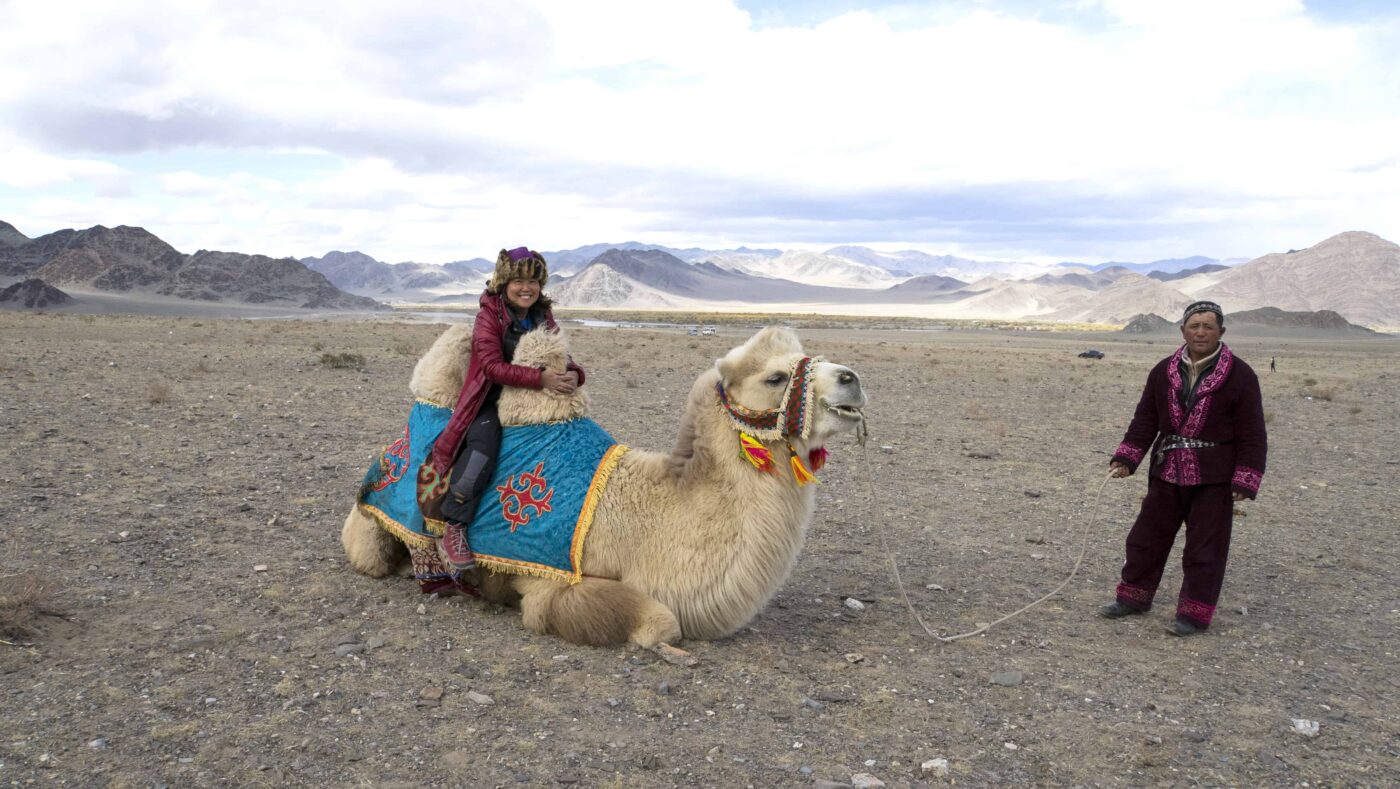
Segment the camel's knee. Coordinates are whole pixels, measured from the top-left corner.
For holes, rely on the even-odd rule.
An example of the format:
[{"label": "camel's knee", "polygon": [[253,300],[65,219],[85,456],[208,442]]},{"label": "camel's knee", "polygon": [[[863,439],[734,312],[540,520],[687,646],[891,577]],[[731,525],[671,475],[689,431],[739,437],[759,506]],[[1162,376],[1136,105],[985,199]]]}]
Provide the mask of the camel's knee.
[{"label": "camel's knee", "polygon": [[644,647],[648,648],[661,644],[673,644],[681,639],[682,633],[679,621],[671,610],[655,600],[647,599],[651,605],[650,609],[642,612],[629,636],[630,641]]},{"label": "camel's knee", "polygon": [[520,578],[515,586],[522,596],[521,607],[525,626],[535,633],[556,635],[569,642],[587,645],[608,645],[631,641],[647,646],[677,640],[680,635],[679,623],[669,609],[631,587],[614,580],[587,578],[575,585],[535,578]]},{"label": "camel's knee", "polygon": [[407,558],[407,552],[402,543],[384,530],[371,518],[363,514],[356,505],[352,509],[343,526],[341,538],[348,561],[355,570],[366,575],[377,578],[392,574],[403,565]]}]

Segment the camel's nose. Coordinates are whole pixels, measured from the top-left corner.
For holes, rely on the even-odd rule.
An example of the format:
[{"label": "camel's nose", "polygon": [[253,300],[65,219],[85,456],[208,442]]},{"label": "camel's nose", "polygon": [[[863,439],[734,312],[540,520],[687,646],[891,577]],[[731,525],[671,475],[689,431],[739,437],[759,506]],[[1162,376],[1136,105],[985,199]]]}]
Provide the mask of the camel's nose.
[{"label": "camel's nose", "polygon": [[845,385],[849,385],[854,383],[858,384],[859,379],[853,371],[847,369],[840,372],[837,377],[838,383]]}]

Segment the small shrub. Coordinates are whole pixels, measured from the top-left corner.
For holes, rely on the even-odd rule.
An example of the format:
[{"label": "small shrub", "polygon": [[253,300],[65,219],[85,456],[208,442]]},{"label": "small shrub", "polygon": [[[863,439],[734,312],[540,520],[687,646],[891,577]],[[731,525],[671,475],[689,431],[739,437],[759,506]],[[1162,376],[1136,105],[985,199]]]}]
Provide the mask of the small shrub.
[{"label": "small shrub", "polygon": [[323,343],[319,341],[314,341],[311,347],[313,351],[318,353],[322,351],[324,347]]},{"label": "small shrub", "polygon": [[192,372],[203,374],[213,372],[206,359],[199,359],[192,368]]},{"label": "small shrub", "polygon": [[321,365],[334,369],[361,369],[365,367],[366,361],[364,355],[352,353],[328,353],[321,353],[320,359]]},{"label": "small shrub", "polygon": [[404,340],[395,343],[390,349],[392,352],[411,357],[419,355],[413,344],[408,341]]},{"label": "small shrub", "polygon": [[1362,407],[1358,406],[1352,406],[1349,410],[1350,415],[1359,415],[1363,411]]},{"label": "small shrub", "polygon": [[40,615],[62,615],[54,601],[54,586],[38,573],[30,571],[0,576],[0,636],[11,638],[31,636],[36,632],[35,623]]},{"label": "small shrub", "polygon": [[1316,379],[1309,377],[1304,379],[1303,384],[1307,387],[1313,387],[1318,383]]},{"label": "small shrub", "polygon": [[630,389],[637,388],[637,383],[631,379],[624,379],[624,388]]},{"label": "small shrub", "polygon": [[169,402],[171,398],[171,391],[169,385],[163,382],[156,381],[149,384],[147,390],[147,398],[149,403],[155,405],[164,404]]},{"label": "small shrub", "polygon": [[628,369],[632,366],[630,360],[623,359],[616,362],[616,369]]}]

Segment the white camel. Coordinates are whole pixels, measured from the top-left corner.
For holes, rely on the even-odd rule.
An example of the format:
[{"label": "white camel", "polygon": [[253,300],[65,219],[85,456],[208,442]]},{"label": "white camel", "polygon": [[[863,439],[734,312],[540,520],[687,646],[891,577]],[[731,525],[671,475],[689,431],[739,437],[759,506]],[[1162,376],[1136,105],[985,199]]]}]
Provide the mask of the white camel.
[{"label": "white camel", "polygon": [[[572,643],[598,645],[630,641],[647,648],[687,639],[714,639],[729,635],[751,621],[787,578],[803,545],[815,506],[814,486],[798,484],[799,461],[824,457],[826,443],[837,435],[862,428],[866,398],[857,374],[846,366],[806,357],[796,335],[790,329],[769,327],[730,351],[699,377],[690,391],[674,449],[670,453],[632,450],[622,456],[602,494],[583,548],[582,580],[575,584],[532,576],[485,572],[476,577],[486,597],[509,602],[518,594],[525,626],[538,634],[554,634]],[[465,327],[452,327],[443,334],[416,366],[410,386],[416,397],[451,403],[462,383],[470,339]],[[341,538],[351,565],[360,572],[378,578],[402,569],[408,555],[396,538],[355,507],[345,522]],[[503,390],[499,408],[505,425],[579,416],[587,406],[581,395],[566,399],[535,390]],[[541,363],[563,370],[563,340],[537,331],[521,340],[516,363]],[[741,431],[752,440],[747,451],[741,447]]]}]

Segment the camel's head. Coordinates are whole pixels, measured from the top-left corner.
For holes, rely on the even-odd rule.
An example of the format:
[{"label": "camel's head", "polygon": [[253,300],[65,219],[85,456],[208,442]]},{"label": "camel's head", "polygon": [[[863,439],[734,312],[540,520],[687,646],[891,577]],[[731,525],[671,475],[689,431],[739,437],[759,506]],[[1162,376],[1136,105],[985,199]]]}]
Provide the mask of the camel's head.
[{"label": "camel's head", "polygon": [[721,395],[736,426],[764,440],[800,440],[810,447],[820,447],[835,434],[855,429],[863,423],[863,409],[867,400],[857,374],[846,366],[806,356],[795,333],[784,327],[767,327],[717,361]]},{"label": "camel's head", "polygon": [[[562,395],[544,390],[524,389],[504,387],[498,403],[498,414],[503,425],[518,425],[571,420],[586,415],[588,408],[588,398],[584,387],[579,387],[570,395]],[[567,342],[562,331],[553,332],[542,327],[526,334],[520,339],[512,358],[512,363],[520,366],[546,369],[561,373],[565,371],[569,356]]]}]

